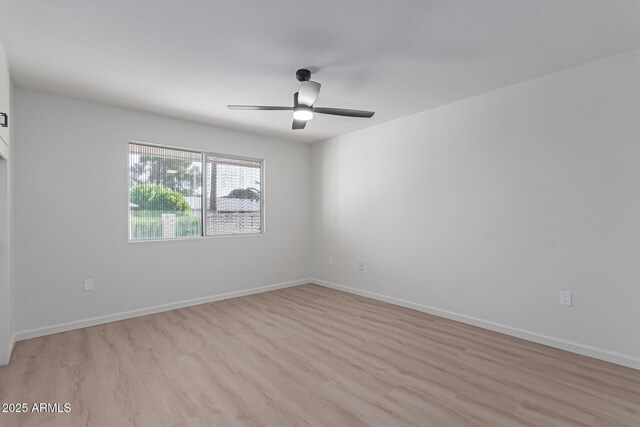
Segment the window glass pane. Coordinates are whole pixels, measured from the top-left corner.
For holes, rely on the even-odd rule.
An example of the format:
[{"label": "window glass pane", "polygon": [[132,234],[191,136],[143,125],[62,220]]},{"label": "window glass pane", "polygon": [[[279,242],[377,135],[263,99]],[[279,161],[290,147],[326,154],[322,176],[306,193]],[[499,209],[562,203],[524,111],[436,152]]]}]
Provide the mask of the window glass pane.
[{"label": "window glass pane", "polygon": [[202,157],[201,153],[130,143],[129,148],[129,190],[130,240],[147,240],[198,237],[202,235],[202,214],[201,210],[202,180]]},{"label": "window glass pane", "polygon": [[261,161],[230,158],[212,155],[206,155],[206,186],[207,190],[205,206],[206,227],[206,235],[212,235],[260,233],[262,229],[262,220]]}]

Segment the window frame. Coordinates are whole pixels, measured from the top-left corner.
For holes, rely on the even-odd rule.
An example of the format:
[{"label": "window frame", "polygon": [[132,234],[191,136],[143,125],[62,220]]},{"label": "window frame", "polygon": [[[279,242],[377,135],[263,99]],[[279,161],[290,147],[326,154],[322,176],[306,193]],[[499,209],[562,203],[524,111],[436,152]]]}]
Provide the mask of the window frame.
[{"label": "window frame", "polygon": [[[130,147],[132,144],[165,149],[170,149],[200,154],[200,158],[202,174],[201,209],[201,231],[200,236],[190,237],[165,238],[153,239],[131,239],[130,181],[130,177],[127,178],[126,204],[127,212],[127,237],[128,243],[142,243],[176,241],[194,241],[211,238],[216,239],[222,238],[245,237],[262,237],[265,233],[265,160],[263,159],[246,156],[224,154],[224,153],[193,149],[170,145],[152,143],[135,140],[129,140],[126,145],[127,153],[127,164],[129,174],[131,166],[130,159],[131,151]],[[256,162],[260,164],[260,232],[217,234],[207,235],[206,224],[206,209],[205,209],[207,193],[209,188],[206,177],[206,160],[207,156],[213,156],[230,159]]]}]

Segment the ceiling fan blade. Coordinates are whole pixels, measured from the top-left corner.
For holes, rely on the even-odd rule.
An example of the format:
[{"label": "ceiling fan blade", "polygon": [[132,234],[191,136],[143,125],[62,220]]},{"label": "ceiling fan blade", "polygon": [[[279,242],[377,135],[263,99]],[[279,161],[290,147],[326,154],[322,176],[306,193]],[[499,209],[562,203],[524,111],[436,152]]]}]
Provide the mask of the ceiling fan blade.
[{"label": "ceiling fan blade", "polygon": [[316,82],[310,81],[302,81],[300,87],[298,94],[298,102],[299,104],[311,107],[316,100],[318,96],[321,86],[321,84]]},{"label": "ceiling fan blade", "polygon": [[293,110],[293,107],[273,106],[265,106],[245,105],[230,105],[226,106],[230,109],[243,110],[289,110],[289,111]]},{"label": "ceiling fan blade", "polygon": [[303,120],[295,120],[294,118],[292,126],[293,131],[294,130],[300,129],[304,129],[306,125],[307,121]]},{"label": "ceiling fan blade", "polygon": [[373,116],[375,112],[359,110],[347,109],[334,108],[318,107],[314,107],[313,110],[316,114],[317,113],[342,116],[364,118],[369,118]]}]

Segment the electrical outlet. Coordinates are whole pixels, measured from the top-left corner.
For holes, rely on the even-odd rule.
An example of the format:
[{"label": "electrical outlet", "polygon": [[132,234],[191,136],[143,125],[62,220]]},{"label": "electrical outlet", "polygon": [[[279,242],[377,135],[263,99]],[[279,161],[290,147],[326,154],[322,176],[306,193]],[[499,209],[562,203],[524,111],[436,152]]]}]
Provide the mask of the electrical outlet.
[{"label": "electrical outlet", "polygon": [[334,260],[333,256],[329,256],[328,259],[328,263],[329,265],[333,265],[334,264]]},{"label": "electrical outlet", "polygon": [[572,306],[572,293],[568,291],[561,291],[560,294],[560,305],[567,306]]},{"label": "electrical outlet", "polygon": [[364,261],[359,261],[358,268],[360,271],[364,271],[365,269],[365,265]]},{"label": "electrical outlet", "polygon": [[91,291],[95,288],[94,287],[93,279],[84,279],[83,286],[84,291]]}]

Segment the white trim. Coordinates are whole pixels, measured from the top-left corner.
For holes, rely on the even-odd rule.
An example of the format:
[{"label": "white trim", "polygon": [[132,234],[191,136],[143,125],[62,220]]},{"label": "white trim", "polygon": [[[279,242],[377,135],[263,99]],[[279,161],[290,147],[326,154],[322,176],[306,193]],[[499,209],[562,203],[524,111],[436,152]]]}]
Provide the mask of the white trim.
[{"label": "white trim", "polygon": [[[3,366],[8,364],[11,356],[16,339],[16,333],[12,334],[12,335],[10,340],[7,354],[5,355],[0,355],[0,366]],[[6,355],[6,359],[5,358]]]},{"label": "white trim", "polygon": [[510,326],[425,305],[385,295],[312,278],[310,282],[326,287],[366,297],[453,320],[516,337],[552,347],[640,370],[640,358],[594,347]]},{"label": "white trim", "polygon": [[293,281],[219,294],[154,306],[101,316],[57,324],[49,326],[21,331],[14,334],[15,341],[19,341],[97,325],[171,310],[228,299],[271,291],[310,283],[310,279],[302,279]]},{"label": "white trim", "polygon": [[14,332],[12,335],[10,342],[9,349],[9,359],[11,355],[16,341],[17,341],[17,334]]},{"label": "white trim", "polygon": [[184,241],[206,241],[206,239],[214,239],[237,238],[244,238],[251,237],[260,238],[264,236],[263,232],[259,233],[238,233],[220,234],[204,236],[198,236],[179,238],[171,238],[149,239],[145,239],[133,240],[129,239],[127,243],[136,245],[139,244],[161,242],[170,242],[175,241],[179,242]]},{"label": "white trim", "polygon": [[0,137],[0,158],[7,160],[9,159],[9,148],[8,146],[2,137],[1,135]]}]

